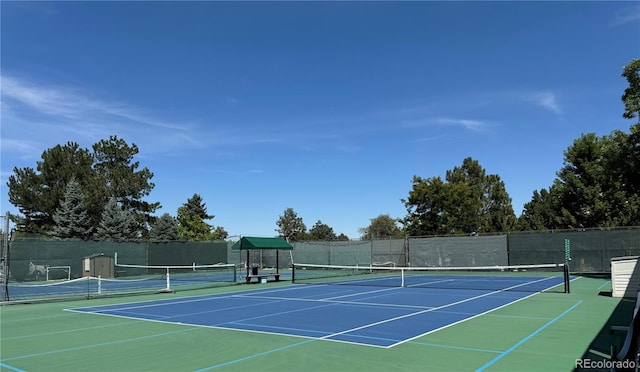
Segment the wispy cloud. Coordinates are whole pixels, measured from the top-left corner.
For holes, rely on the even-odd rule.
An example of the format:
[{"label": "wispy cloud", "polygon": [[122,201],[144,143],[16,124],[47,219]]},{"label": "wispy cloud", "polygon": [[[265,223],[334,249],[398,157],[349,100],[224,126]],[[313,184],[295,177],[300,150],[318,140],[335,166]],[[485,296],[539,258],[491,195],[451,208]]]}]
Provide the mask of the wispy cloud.
[{"label": "wispy cloud", "polygon": [[408,109],[396,110],[398,121],[402,122],[403,127],[408,129],[425,127],[437,125],[455,126],[476,132],[487,132],[503,121],[505,112],[512,111],[514,105],[526,105],[531,107],[548,111],[560,116],[563,112],[558,95],[550,90],[494,90],[467,92],[443,98],[436,102],[432,102],[428,107],[422,106],[415,110]]},{"label": "wispy cloud", "polygon": [[460,126],[467,129],[474,131],[481,131],[488,124],[482,121],[469,119],[464,119],[445,117],[435,119],[435,123],[443,125]]},{"label": "wispy cloud", "polygon": [[614,13],[613,19],[609,22],[612,27],[618,26],[632,22],[640,21],[640,7],[629,7],[622,9],[615,14]]},{"label": "wispy cloud", "polygon": [[140,146],[145,144],[145,152],[156,152],[203,146],[203,141],[194,130],[194,125],[157,119],[160,114],[153,114],[125,103],[98,98],[90,92],[74,87],[38,83],[13,76],[1,75],[1,86],[3,137],[3,154],[11,148],[14,156],[33,156],[36,148],[38,155],[53,144],[65,143],[71,141],[87,146],[112,135],[116,135]]},{"label": "wispy cloud", "polygon": [[531,96],[533,102],[538,105],[556,113],[561,114],[562,112],[559,105],[557,100],[556,95],[550,92],[539,92],[541,93],[536,93]]},{"label": "wispy cloud", "polygon": [[419,143],[432,142],[441,141],[447,138],[447,135],[434,135],[436,136],[422,137],[416,138],[411,141],[414,143]]},{"label": "wispy cloud", "polygon": [[109,102],[89,97],[86,93],[63,87],[36,85],[14,77],[4,75],[1,77],[2,83],[2,97],[18,103],[43,114],[71,120],[85,119],[91,117],[102,117],[106,116],[123,119],[140,124],[164,129],[185,130],[183,126],[165,122],[141,113],[133,107],[120,103]]},{"label": "wispy cloud", "polygon": [[[409,130],[421,128],[430,128],[446,126],[447,127],[456,127],[476,133],[486,132],[496,124],[485,120],[481,120],[448,116],[442,115],[444,116],[428,117],[415,120],[408,120],[403,123],[403,127]],[[447,136],[439,131],[434,135],[414,137],[411,142],[423,142],[439,140]]]},{"label": "wispy cloud", "polygon": [[514,100],[533,104],[540,107],[559,115],[563,113],[556,94],[550,91],[519,91],[517,92],[510,92],[502,94],[506,97],[511,97],[511,100]]},{"label": "wispy cloud", "polygon": [[2,147],[3,151],[21,154],[27,154],[28,159],[29,158],[40,154],[44,150],[40,148],[36,144],[31,141],[27,140],[21,140],[10,138],[2,138]]}]

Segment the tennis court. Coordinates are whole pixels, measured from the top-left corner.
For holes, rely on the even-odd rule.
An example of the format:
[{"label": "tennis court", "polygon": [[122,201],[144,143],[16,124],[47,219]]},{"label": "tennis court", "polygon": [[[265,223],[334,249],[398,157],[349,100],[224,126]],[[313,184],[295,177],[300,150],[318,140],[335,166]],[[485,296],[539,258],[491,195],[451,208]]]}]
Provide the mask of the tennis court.
[{"label": "tennis court", "polygon": [[[338,285],[298,285],[285,288],[256,290],[238,294],[206,296],[181,300],[168,300],[100,307],[76,308],[70,311],[200,326],[269,333],[354,343],[372,346],[391,347],[406,341],[510,304],[531,295],[527,291],[543,291],[564,284],[561,277],[551,277],[450,276],[440,275],[436,277],[429,276],[406,287],[396,286],[377,288],[386,285],[379,277],[351,279]],[[458,290],[432,288],[436,283],[461,287],[484,282],[495,289],[487,290],[474,289]],[[383,280],[393,282],[401,280],[396,276],[385,275]]]},{"label": "tennis court", "polygon": [[[2,306],[1,371],[23,371],[85,369],[106,370],[200,371],[211,370],[370,370],[572,370],[619,301],[598,294],[607,284],[606,280],[587,278],[573,279],[570,295],[553,289],[563,287],[563,278],[519,275],[496,278],[492,283],[503,281],[499,289],[471,289],[433,288],[428,283],[443,280],[431,276],[421,287],[414,282],[405,286],[361,285],[362,277],[356,283],[293,285],[287,282],[236,286],[175,293],[10,306]],[[479,277],[463,274],[458,281],[478,283]]]}]

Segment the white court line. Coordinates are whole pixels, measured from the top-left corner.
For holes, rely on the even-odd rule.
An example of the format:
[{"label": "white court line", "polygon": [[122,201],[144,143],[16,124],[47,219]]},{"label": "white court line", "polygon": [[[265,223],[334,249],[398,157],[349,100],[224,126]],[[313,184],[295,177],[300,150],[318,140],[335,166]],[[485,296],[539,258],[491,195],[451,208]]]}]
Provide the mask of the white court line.
[{"label": "white court line", "polygon": [[[517,285],[500,290],[487,293],[451,303],[417,312],[396,317],[354,328],[321,337],[319,339],[326,339],[360,330],[401,319],[423,314],[426,313],[431,312],[463,303],[480,298],[485,297],[506,291],[511,289],[530,284],[550,279],[552,278],[544,278],[539,280]],[[491,312],[497,308],[490,310]],[[472,318],[468,318],[464,320],[471,319]],[[409,341],[406,340],[402,342]],[[502,307],[507,305],[503,305]],[[456,322],[455,324],[460,322]],[[391,346],[397,345],[395,344]]]},{"label": "white court line", "polygon": [[416,284],[407,286],[405,286],[410,288],[413,287],[421,287],[421,286],[434,284],[446,282],[450,282],[457,281],[457,279],[448,279],[444,280],[441,280],[426,282]]},{"label": "white court line", "polygon": [[[304,302],[319,302],[336,304],[355,305],[364,305],[378,307],[390,307],[403,308],[426,309],[432,308],[433,307],[425,306],[396,304],[368,302],[346,301],[330,299],[323,299],[301,298],[284,298],[278,297],[260,296],[250,297],[248,296],[244,297],[243,298],[257,299],[278,300]],[[366,293],[372,293],[371,291]],[[344,296],[338,296],[341,297],[346,297]]]}]

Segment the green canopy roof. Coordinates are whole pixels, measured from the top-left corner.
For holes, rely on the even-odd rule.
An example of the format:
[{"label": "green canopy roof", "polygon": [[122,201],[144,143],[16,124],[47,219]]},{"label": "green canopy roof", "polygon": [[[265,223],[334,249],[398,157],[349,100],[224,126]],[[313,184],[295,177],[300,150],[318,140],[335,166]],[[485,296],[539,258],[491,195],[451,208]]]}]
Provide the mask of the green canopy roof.
[{"label": "green canopy roof", "polygon": [[272,250],[292,250],[293,248],[285,239],[278,237],[274,238],[256,237],[243,237],[232,246],[232,250],[259,250],[263,249]]}]

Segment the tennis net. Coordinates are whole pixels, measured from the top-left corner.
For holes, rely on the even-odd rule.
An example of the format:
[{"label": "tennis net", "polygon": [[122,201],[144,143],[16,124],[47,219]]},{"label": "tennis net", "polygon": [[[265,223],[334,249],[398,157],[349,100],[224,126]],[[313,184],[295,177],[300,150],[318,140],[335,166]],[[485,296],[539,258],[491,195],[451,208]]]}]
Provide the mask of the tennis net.
[{"label": "tennis net", "polygon": [[469,267],[411,267],[367,266],[346,266],[303,264],[295,263],[293,267],[292,279],[293,283],[321,284],[330,284],[360,286],[455,289],[504,291],[541,292],[560,292],[569,293],[569,274],[567,266],[563,264]]},{"label": "tennis net", "polygon": [[61,298],[80,296],[88,298],[106,296],[145,293],[172,292],[178,290],[187,290],[229,285],[237,283],[237,273],[235,264],[170,266],[123,265],[118,263],[115,267],[118,278],[112,278],[89,276],[75,279],[52,282],[46,282],[10,283],[7,287],[8,300],[27,300]]},{"label": "tennis net", "polygon": [[191,265],[167,266],[124,264],[116,263],[115,268],[119,275],[119,279],[110,279],[105,281],[105,284],[114,283],[114,286],[126,286],[127,283],[144,283],[148,282],[151,286],[157,287],[160,282],[165,286],[161,290],[170,291],[176,287],[193,286],[206,286],[216,283],[237,283],[237,272],[235,264],[223,264],[199,265],[194,263]]}]

